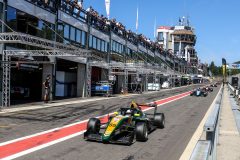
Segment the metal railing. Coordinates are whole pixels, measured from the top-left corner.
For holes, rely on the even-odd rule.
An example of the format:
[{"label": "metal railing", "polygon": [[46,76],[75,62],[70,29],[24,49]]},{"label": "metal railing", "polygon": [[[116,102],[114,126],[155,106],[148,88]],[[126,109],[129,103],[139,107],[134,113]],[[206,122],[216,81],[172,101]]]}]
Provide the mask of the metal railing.
[{"label": "metal railing", "polygon": [[193,160],[208,160],[209,158],[211,147],[211,141],[203,140],[199,140],[197,143],[193,152],[190,159]]},{"label": "metal railing", "polygon": [[198,140],[198,141],[191,156],[190,160],[215,160],[216,158],[216,148],[218,140],[219,124],[219,115],[222,99],[223,92],[223,88],[222,86],[217,96],[215,103],[214,104],[213,103],[214,107],[211,113],[208,117],[207,120],[204,125],[203,131],[206,135],[205,139],[203,140]]},{"label": "metal railing", "polygon": [[237,105],[240,105],[240,90],[239,92],[240,88],[235,87],[235,89],[229,82],[228,84],[228,88],[230,92],[230,96],[231,94],[235,99],[237,103]]}]

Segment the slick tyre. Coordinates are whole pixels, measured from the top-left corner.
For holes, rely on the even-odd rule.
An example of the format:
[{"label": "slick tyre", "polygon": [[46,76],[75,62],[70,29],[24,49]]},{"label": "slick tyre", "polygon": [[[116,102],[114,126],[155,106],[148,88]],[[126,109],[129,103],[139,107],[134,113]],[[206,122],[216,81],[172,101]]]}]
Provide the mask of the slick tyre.
[{"label": "slick tyre", "polygon": [[147,126],[145,122],[138,122],[136,125],[136,133],[135,131],[136,135],[136,140],[138,141],[142,141],[143,142],[148,140],[148,131]]},{"label": "slick tyre", "polygon": [[154,116],[154,125],[158,127],[159,128],[164,128],[165,126],[165,115],[162,113],[156,113]]},{"label": "slick tyre", "polygon": [[100,120],[96,118],[90,118],[87,125],[87,131],[94,133],[99,133],[100,129],[100,124],[101,126]]}]

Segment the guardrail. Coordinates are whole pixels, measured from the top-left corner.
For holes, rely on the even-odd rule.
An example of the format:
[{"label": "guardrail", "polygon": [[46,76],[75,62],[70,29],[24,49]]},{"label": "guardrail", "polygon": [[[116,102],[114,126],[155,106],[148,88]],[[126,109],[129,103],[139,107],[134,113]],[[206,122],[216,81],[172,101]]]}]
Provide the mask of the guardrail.
[{"label": "guardrail", "polygon": [[229,82],[228,84],[228,88],[230,91],[230,95],[232,95],[235,99],[238,105],[240,104],[240,90],[239,92],[240,88],[236,88],[238,87],[234,88]]},{"label": "guardrail", "polygon": [[209,158],[211,147],[211,142],[206,140],[199,140],[197,143],[193,152],[190,159],[193,160],[208,160]]},{"label": "guardrail", "polygon": [[219,127],[218,129],[219,115],[222,98],[223,91],[223,87],[222,86],[217,96],[217,98],[214,104],[213,103],[214,107],[211,113],[208,117],[207,120],[204,125],[203,132],[205,132],[206,136],[204,140],[198,140],[198,141],[190,158],[190,160],[215,160],[216,158],[216,147],[218,139],[218,135]]}]

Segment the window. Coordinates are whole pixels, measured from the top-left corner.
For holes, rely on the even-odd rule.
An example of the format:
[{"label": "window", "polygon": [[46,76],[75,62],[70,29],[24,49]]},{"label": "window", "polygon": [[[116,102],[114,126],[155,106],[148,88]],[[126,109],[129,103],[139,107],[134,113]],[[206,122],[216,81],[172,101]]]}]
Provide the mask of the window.
[{"label": "window", "polygon": [[93,43],[92,47],[95,49],[96,49],[96,45],[97,41],[96,43],[96,37],[93,36]]},{"label": "window", "polygon": [[101,50],[101,40],[99,39],[97,39],[97,50],[101,51],[99,50]]},{"label": "window", "polygon": [[108,42],[105,42],[105,52],[108,52]]},{"label": "window", "polygon": [[89,40],[89,46],[91,49],[93,41],[93,37],[94,36],[90,35]]},{"label": "window", "polygon": [[119,52],[119,43],[115,42],[116,46],[115,52],[116,51],[117,52]]},{"label": "window", "polygon": [[111,46],[110,46],[112,51],[114,51],[114,41],[112,41]]},{"label": "window", "polygon": [[122,44],[122,48],[121,53],[124,53],[124,46]]},{"label": "window", "polygon": [[77,43],[81,43],[81,31],[77,29],[76,32],[76,41]]},{"label": "window", "polygon": [[158,36],[159,41],[163,41],[164,40],[163,33],[164,32],[160,32],[159,31]]},{"label": "window", "polygon": [[60,35],[57,35],[57,41],[59,42],[63,42],[63,37],[62,39],[63,35],[64,32],[63,29],[64,28],[62,23],[58,23],[58,31],[56,32]]},{"label": "window", "polygon": [[69,39],[69,25],[65,24],[64,29],[64,37],[68,39]]},{"label": "window", "polygon": [[70,37],[70,38],[72,41],[76,41],[75,38],[75,28],[73,27],[72,26],[70,32],[71,30],[70,34],[71,32]]},{"label": "window", "polygon": [[[17,23],[16,18],[16,9],[15,9],[11,7],[7,7],[7,22],[8,26],[14,30],[16,30],[16,25],[17,27],[16,21]],[[11,31],[8,29],[7,27],[7,31]]]},{"label": "window", "polygon": [[101,43],[101,51],[104,52],[105,46],[105,41],[102,40]]},{"label": "window", "polygon": [[97,48],[100,52],[101,50],[101,40],[99,38],[97,44]]},{"label": "window", "polygon": [[44,36],[43,37],[50,40],[54,40],[55,32],[54,34],[55,25],[52,24],[47,22],[42,23],[44,24],[43,30],[44,34]]},{"label": "window", "polygon": [[81,40],[83,46],[85,46],[86,42],[86,32],[82,31],[82,36],[81,34],[82,38],[82,42]]}]

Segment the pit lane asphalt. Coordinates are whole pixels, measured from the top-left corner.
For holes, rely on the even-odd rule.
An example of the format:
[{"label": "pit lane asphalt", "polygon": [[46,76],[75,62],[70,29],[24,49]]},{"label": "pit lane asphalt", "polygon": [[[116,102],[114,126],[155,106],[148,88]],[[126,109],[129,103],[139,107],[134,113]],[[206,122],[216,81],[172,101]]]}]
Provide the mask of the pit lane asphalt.
[{"label": "pit lane asphalt", "polygon": [[190,87],[178,88],[172,90],[162,91],[156,93],[135,95],[134,96],[120,97],[115,98],[106,100],[101,100],[94,102],[86,102],[77,104],[69,105],[65,105],[49,108],[35,110],[23,111],[18,112],[14,113],[1,114],[0,117],[0,143],[3,142],[14,139],[33,134],[54,128],[59,127],[90,118],[90,117],[94,117],[116,111],[118,108],[128,106],[132,100],[136,100],[139,103],[149,102],[161,99],[188,91],[199,86],[188,86]]},{"label": "pit lane asphalt", "polygon": [[[56,160],[108,160],[147,160],[175,160],[179,159],[181,155],[192,136],[206,112],[216,95],[220,87],[213,89],[215,90],[206,97],[192,97],[188,96],[184,98],[164,105],[159,107],[158,111],[165,113],[166,119],[166,126],[164,129],[160,129],[156,130],[149,135],[149,140],[146,142],[136,142],[130,146],[117,145],[111,144],[105,144],[93,142],[89,142],[84,140],[82,135],[54,145],[38,151],[32,153],[19,158],[19,160],[41,160],[45,159]],[[150,95],[154,99],[149,99],[150,101],[163,98],[164,96],[168,96],[167,97],[173,93],[173,90],[168,93],[160,93],[157,95]],[[128,103],[131,99],[123,99]],[[113,110],[107,110],[108,113]],[[185,89],[181,89],[182,91],[186,91]],[[142,100],[140,96],[138,100]],[[116,102],[123,101],[124,100],[120,100]],[[163,97],[158,97],[161,95]],[[116,107],[112,107],[112,109]]]},{"label": "pit lane asphalt", "polygon": [[[143,143],[137,142],[130,146],[123,146],[97,143],[84,141],[81,136],[60,143],[30,154],[19,158],[20,159],[67,159],[73,160],[86,159],[135,159],[178,159],[183,151],[202,118],[216,95],[218,89],[216,87],[213,93],[210,93],[208,97],[185,97],[185,98],[159,107],[159,111],[166,113],[166,128],[162,130],[157,130],[150,134],[147,142]],[[0,123],[4,122],[7,127],[0,127],[0,142],[3,142],[42,131],[69,124],[78,121],[86,119],[90,117],[105,114],[114,111],[121,106],[126,106],[133,99],[139,102],[148,102],[161,99],[187,91],[198,86],[183,88],[150,94],[146,94],[130,97],[125,97],[93,102],[56,107],[31,111],[21,112],[3,115],[0,116]]]}]

